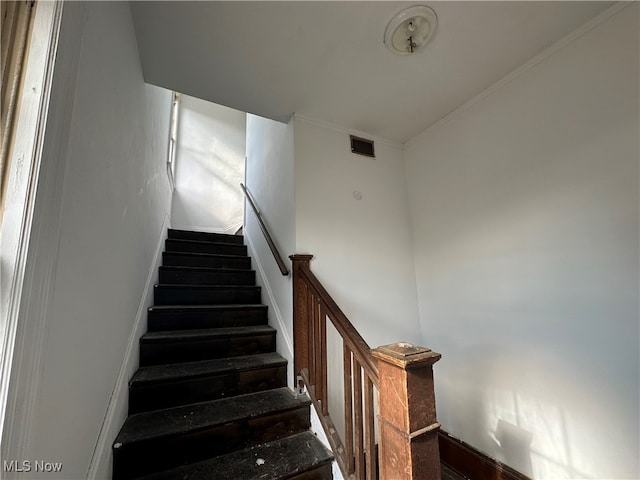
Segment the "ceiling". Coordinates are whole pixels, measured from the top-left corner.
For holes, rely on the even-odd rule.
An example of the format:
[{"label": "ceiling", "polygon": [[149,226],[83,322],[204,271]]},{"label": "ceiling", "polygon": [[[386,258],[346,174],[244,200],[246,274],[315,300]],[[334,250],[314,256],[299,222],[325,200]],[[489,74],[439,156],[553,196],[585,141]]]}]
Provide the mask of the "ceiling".
[{"label": "ceiling", "polygon": [[162,1],[158,2],[130,2],[143,70],[147,82],[240,110],[286,122],[292,113],[399,142],[410,139],[560,39],[610,6],[613,2],[424,2],[434,9],[438,17],[438,28],[430,44],[413,55],[399,56],[388,51],[382,42],[385,26],[394,15],[417,2],[275,2]]}]

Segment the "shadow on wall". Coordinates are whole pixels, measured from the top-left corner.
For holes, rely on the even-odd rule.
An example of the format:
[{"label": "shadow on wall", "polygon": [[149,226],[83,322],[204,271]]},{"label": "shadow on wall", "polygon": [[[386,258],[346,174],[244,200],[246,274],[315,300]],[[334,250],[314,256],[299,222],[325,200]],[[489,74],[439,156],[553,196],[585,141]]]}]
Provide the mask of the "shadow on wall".
[{"label": "shadow on wall", "polygon": [[[448,350],[440,368],[436,370],[436,387],[438,415],[444,429],[498,460],[535,479],[575,479],[594,480],[604,478],[631,478],[623,475],[617,476],[611,460],[617,456],[621,446],[612,441],[611,452],[593,451],[589,447],[598,448],[600,437],[615,434],[614,420],[617,414],[609,400],[604,386],[572,374],[561,366],[554,370],[557,359],[544,358],[544,352],[531,353],[527,362],[523,361],[522,351],[509,350],[497,343]],[[567,408],[566,399],[569,394],[574,401]],[[603,468],[603,458],[610,464]],[[605,468],[608,473],[602,477]]]},{"label": "shadow on wall", "polygon": [[519,465],[519,471],[530,477],[533,476],[531,457],[531,445],[533,434],[502,419],[498,419],[498,422],[494,432],[494,437],[500,447],[502,459],[509,459],[510,464]]}]

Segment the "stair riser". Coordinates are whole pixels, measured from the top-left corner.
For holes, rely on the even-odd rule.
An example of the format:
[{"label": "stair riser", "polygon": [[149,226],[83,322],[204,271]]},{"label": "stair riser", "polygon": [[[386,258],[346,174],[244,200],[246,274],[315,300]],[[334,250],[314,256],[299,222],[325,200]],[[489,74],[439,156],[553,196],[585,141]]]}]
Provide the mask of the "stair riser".
[{"label": "stair riser", "polygon": [[251,269],[251,261],[249,257],[234,256],[222,257],[199,255],[186,255],[174,252],[163,252],[163,266],[190,266],[195,267],[218,268],[241,269]]},{"label": "stair riser", "polygon": [[210,400],[278,388],[286,385],[286,365],[239,372],[235,372],[157,384],[143,385],[131,385],[129,389],[129,415],[137,413]]},{"label": "stair riser", "polygon": [[312,470],[305,472],[299,474],[291,477],[287,477],[287,480],[333,480],[332,463],[328,463]]},{"label": "stair riser", "polygon": [[187,311],[177,312],[153,310],[148,312],[148,331],[218,328],[263,325],[268,324],[267,309],[265,308],[256,307],[251,309],[244,309],[238,310],[232,309],[226,310],[204,311]]},{"label": "stair riser", "polygon": [[260,288],[258,287],[243,289],[223,288],[225,289],[211,289],[201,288],[197,289],[179,288],[175,288],[170,286],[158,285],[154,290],[154,301],[156,305],[204,305],[227,304],[259,304],[261,300]]},{"label": "stair riser", "polygon": [[246,246],[237,244],[215,243],[203,243],[181,240],[167,239],[165,242],[165,247],[166,251],[179,252],[204,253],[210,254],[233,255],[243,256],[247,255],[247,250]]},{"label": "stair riser", "polygon": [[212,285],[255,285],[255,271],[250,271],[234,272],[198,270],[178,270],[165,267],[160,267],[159,276],[159,283],[164,284]]},{"label": "stair riser", "polygon": [[250,336],[183,341],[147,343],[140,343],[140,366],[146,366],[203,360],[273,352],[276,345],[275,332],[272,333]]},{"label": "stair riser", "polygon": [[243,244],[244,240],[242,235],[237,235],[221,234],[205,232],[183,231],[170,229],[168,232],[168,239],[175,239],[205,241],[223,243]]},{"label": "stair riser", "polygon": [[309,407],[306,407],[257,418],[240,420],[227,424],[172,437],[155,439],[122,446],[114,450],[113,464],[114,480],[126,480],[186,463],[190,463],[274,440],[310,429]]}]

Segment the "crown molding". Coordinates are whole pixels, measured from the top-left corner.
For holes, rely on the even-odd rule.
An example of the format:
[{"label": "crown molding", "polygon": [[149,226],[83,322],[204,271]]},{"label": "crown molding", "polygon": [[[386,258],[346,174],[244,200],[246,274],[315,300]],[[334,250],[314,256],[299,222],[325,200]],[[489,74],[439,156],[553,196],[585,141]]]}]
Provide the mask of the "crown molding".
[{"label": "crown molding", "polygon": [[404,144],[404,148],[410,147],[433,134],[434,132],[455,119],[474,106],[489,97],[527,72],[532,69],[545,60],[566,47],[625,8],[636,2],[632,1],[622,1],[616,3],[598,15],[559,40],[543,51],[533,57],[525,63],[502,78],[450,113],[428,127],[420,133],[408,140]]}]

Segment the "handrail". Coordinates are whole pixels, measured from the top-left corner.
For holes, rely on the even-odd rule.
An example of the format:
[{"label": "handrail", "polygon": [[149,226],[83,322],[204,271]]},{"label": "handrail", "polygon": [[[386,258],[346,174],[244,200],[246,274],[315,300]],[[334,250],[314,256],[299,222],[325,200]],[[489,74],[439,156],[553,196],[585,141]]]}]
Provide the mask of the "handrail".
[{"label": "handrail", "polygon": [[306,279],[308,283],[315,291],[317,296],[323,300],[329,313],[329,317],[336,329],[347,344],[348,347],[362,359],[362,366],[377,388],[379,385],[378,366],[370,354],[371,348],[342,311],[331,296],[313,273],[308,269],[301,269],[300,273]]},{"label": "handrail", "polygon": [[[351,480],[395,480],[440,479],[441,475],[437,433],[440,427],[435,415],[435,401],[432,366],[441,356],[427,348],[405,343],[397,343],[372,349],[363,338],[310,269],[312,255],[298,254],[292,255],[294,315],[293,320],[295,382],[299,388],[305,385],[344,478]],[[327,325],[330,321],[342,339],[343,366],[342,379],[328,379],[328,345]],[[344,432],[338,432],[334,422],[336,406],[343,409]],[[340,382],[343,390],[343,403],[337,398]]]},{"label": "handrail", "polygon": [[283,276],[288,276],[290,273],[271,236],[262,218],[259,210],[251,194],[242,182],[240,185],[241,186],[246,197],[255,214],[262,232],[278,266]]}]

